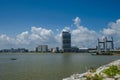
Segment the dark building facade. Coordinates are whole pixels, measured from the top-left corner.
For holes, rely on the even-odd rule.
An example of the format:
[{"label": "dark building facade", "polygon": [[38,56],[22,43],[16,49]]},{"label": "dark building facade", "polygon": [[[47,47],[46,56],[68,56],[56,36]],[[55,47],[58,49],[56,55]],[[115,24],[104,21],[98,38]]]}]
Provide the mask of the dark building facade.
[{"label": "dark building facade", "polygon": [[62,34],[62,48],[63,52],[71,52],[71,33],[66,31],[63,31]]}]

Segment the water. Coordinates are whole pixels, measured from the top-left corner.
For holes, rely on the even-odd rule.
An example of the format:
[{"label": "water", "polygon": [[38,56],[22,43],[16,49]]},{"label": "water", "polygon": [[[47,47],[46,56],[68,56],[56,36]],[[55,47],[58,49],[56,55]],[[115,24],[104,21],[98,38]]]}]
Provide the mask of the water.
[{"label": "water", "polygon": [[[73,74],[76,73],[82,73],[86,71],[87,71],[87,69],[91,67],[95,67],[96,68],[100,66],[108,63],[112,61],[120,58],[120,56],[93,56],[88,53],[86,54],[49,54],[51,53],[37,54],[33,53],[19,54],[15,53],[17,54],[0,54],[0,80],[62,80],[62,78],[68,77]],[[11,60],[11,58],[16,58],[16,60]]]}]

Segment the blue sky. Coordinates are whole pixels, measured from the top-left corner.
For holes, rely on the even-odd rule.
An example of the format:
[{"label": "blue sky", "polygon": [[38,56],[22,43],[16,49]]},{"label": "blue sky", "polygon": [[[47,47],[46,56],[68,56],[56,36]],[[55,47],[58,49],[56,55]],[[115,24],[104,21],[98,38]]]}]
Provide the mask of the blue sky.
[{"label": "blue sky", "polygon": [[108,22],[110,22],[114,21],[120,17],[120,4],[119,6],[120,1],[118,0],[0,0],[0,32],[3,33],[8,33],[8,35],[13,35],[9,33],[15,32],[16,33],[24,31],[30,29],[31,26],[43,26],[49,29],[54,29],[59,26],[60,30],[61,29],[66,26],[70,26],[72,23],[72,19],[73,19],[78,16],[82,19],[82,25],[86,26],[90,29],[98,30],[103,28],[107,26]]},{"label": "blue sky", "polygon": [[94,30],[95,32],[99,32],[105,28],[108,28],[108,24],[111,22],[114,22],[120,18],[120,0],[0,0],[0,33],[1,35],[4,34],[8,36],[13,38],[25,31],[29,31],[27,32],[31,33],[31,27],[33,26],[40,27],[44,28],[48,30],[50,29],[51,30],[55,33],[57,33],[56,29],[63,30],[66,26],[71,28],[72,30],[76,29],[75,24],[74,26],[73,20],[77,17],[79,17],[81,21],[80,24],[80,25],[84,26],[88,29],[90,30]]}]

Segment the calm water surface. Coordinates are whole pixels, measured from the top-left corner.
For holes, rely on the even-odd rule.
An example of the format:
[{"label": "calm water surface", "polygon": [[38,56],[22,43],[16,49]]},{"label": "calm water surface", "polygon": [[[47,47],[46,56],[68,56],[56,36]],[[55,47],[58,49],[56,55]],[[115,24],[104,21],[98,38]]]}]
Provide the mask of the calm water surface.
[{"label": "calm water surface", "polygon": [[[25,54],[0,54],[0,80],[63,80],[61,79],[69,76],[75,73],[82,73],[86,71],[87,71],[87,69],[91,67],[95,67],[96,68],[100,66],[108,63],[112,61],[120,58],[120,56],[93,56],[88,53],[84,54],[51,54],[43,54],[27,53]],[[17,60],[11,60],[11,58],[17,58]]]}]

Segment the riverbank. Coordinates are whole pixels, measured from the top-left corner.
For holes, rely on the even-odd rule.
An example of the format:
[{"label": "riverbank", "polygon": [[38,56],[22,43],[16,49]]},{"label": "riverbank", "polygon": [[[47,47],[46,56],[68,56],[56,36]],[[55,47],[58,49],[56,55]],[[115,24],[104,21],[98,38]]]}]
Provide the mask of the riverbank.
[{"label": "riverbank", "polygon": [[117,60],[112,62],[108,64],[102,66],[96,69],[91,69],[86,72],[82,74],[74,74],[67,78],[61,79],[64,80],[120,80],[120,59]]}]

